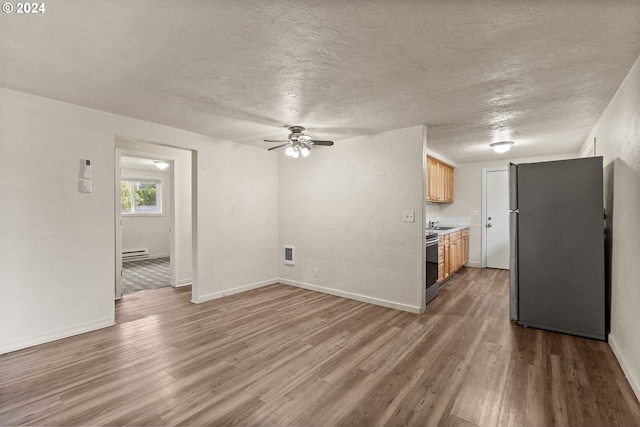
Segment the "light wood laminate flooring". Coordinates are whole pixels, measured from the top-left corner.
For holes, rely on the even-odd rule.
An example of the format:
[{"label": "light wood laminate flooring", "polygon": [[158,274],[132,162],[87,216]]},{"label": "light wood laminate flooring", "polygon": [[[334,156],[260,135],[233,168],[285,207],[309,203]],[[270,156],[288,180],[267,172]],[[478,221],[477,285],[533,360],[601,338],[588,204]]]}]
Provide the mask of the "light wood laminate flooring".
[{"label": "light wood laminate flooring", "polygon": [[274,285],[197,305],[190,303],[190,288],[167,288],[126,295],[116,306],[117,326],[0,356],[0,425],[203,425],[504,426],[640,426],[640,407],[607,343],[517,326],[508,319],[508,271],[465,268],[449,282],[421,316],[283,285]]}]

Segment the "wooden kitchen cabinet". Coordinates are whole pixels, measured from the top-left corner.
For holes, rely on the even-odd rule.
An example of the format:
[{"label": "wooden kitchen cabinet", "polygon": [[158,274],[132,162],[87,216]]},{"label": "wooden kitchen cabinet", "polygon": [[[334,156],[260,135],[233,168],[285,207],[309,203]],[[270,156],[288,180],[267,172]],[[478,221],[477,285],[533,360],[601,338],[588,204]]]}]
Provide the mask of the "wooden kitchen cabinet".
[{"label": "wooden kitchen cabinet", "polygon": [[438,237],[438,281],[442,282],[445,278],[449,277],[449,234],[444,234],[446,235]]},{"label": "wooden kitchen cabinet", "polygon": [[438,248],[438,281],[442,282],[447,279],[468,262],[469,256],[469,229],[459,230],[439,237]]},{"label": "wooden kitchen cabinet", "polygon": [[427,191],[426,200],[433,202],[442,202],[441,197],[441,193],[439,190],[439,184],[441,179],[440,174],[439,167],[439,163],[434,159],[428,156],[427,157]]},{"label": "wooden kitchen cabinet", "polygon": [[462,254],[463,258],[462,261],[462,265],[466,264],[469,260],[469,231],[470,230],[466,229],[462,231]]},{"label": "wooden kitchen cabinet", "polygon": [[450,260],[450,269],[449,273],[451,274],[457,270],[461,267],[462,256],[461,235],[461,230],[450,234],[450,242],[449,246]]},{"label": "wooden kitchen cabinet", "polygon": [[444,258],[445,260],[444,251],[444,244],[445,236],[441,236],[439,237],[438,248],[438,281],[440,282],[444,280],[445,267]]},{"label": "wooden kitchen cabinet", "polygon": [[454,168],[430,156],[427,156],[427,192],[426,199],[428,202],[441,203],[453,203],[453,198],[454,172]]}]

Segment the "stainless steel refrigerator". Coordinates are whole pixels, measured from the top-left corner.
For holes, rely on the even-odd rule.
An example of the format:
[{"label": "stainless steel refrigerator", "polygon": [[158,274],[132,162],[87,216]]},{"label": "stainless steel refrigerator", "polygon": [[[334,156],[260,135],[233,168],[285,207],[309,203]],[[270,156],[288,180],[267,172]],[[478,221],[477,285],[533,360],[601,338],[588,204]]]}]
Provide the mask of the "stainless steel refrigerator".
[{"label": "stainless steel refrigerator", "polygon": [[510,164],[510,318],[522,325],[597,339],[606,340],[606,333],[603,185],[603,163],[602,156],[576,159],[536,163]]}]

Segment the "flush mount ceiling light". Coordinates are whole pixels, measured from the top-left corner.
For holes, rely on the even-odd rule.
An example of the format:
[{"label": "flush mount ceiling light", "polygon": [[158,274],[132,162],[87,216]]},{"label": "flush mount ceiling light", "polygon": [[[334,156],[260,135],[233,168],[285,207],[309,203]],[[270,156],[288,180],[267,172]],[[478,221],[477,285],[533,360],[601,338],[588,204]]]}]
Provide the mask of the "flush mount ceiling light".
[{"label": "flush mount ceiling light", "polygon": [[514,143],[513,141],[501,141],[494,143],[490,144],[490,146],[495,152],[500,153],[504,153],[509,150]]},{"label": "flush mount ceiling light", "polygon": [[163,170],[168,168],[169,167],[169,163],[164,161],[154,161],[155,166],[160,169]]}]

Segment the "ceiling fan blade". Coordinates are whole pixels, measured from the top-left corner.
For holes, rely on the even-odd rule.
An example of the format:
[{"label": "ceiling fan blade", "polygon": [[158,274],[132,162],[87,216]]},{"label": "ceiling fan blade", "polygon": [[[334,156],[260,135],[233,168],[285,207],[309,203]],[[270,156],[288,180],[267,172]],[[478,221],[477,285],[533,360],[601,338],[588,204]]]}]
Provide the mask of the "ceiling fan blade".
[{"label": "ceiling fan blade", "polygon": [[278,142],[284,143],[285,142],[290,142],[287,140],[274,140],[266,139],[262,141],[267,142],[275,143]]},{"label": "ceiling fan blade", "polygon": [[[283,144],[272,147],[267,150],[268,151],[274,150],[277,149],[290,145],[289,143],[285,143],[287,144]],[[277,142],[282,142],[280,141],[274,141]]]},{"label": "ceiling fan blade", "polygon": [[309,140],[311,141],[307,141],[311,144],[321,146],[333,146],[335,142],[331,141],[321,140]]}]

